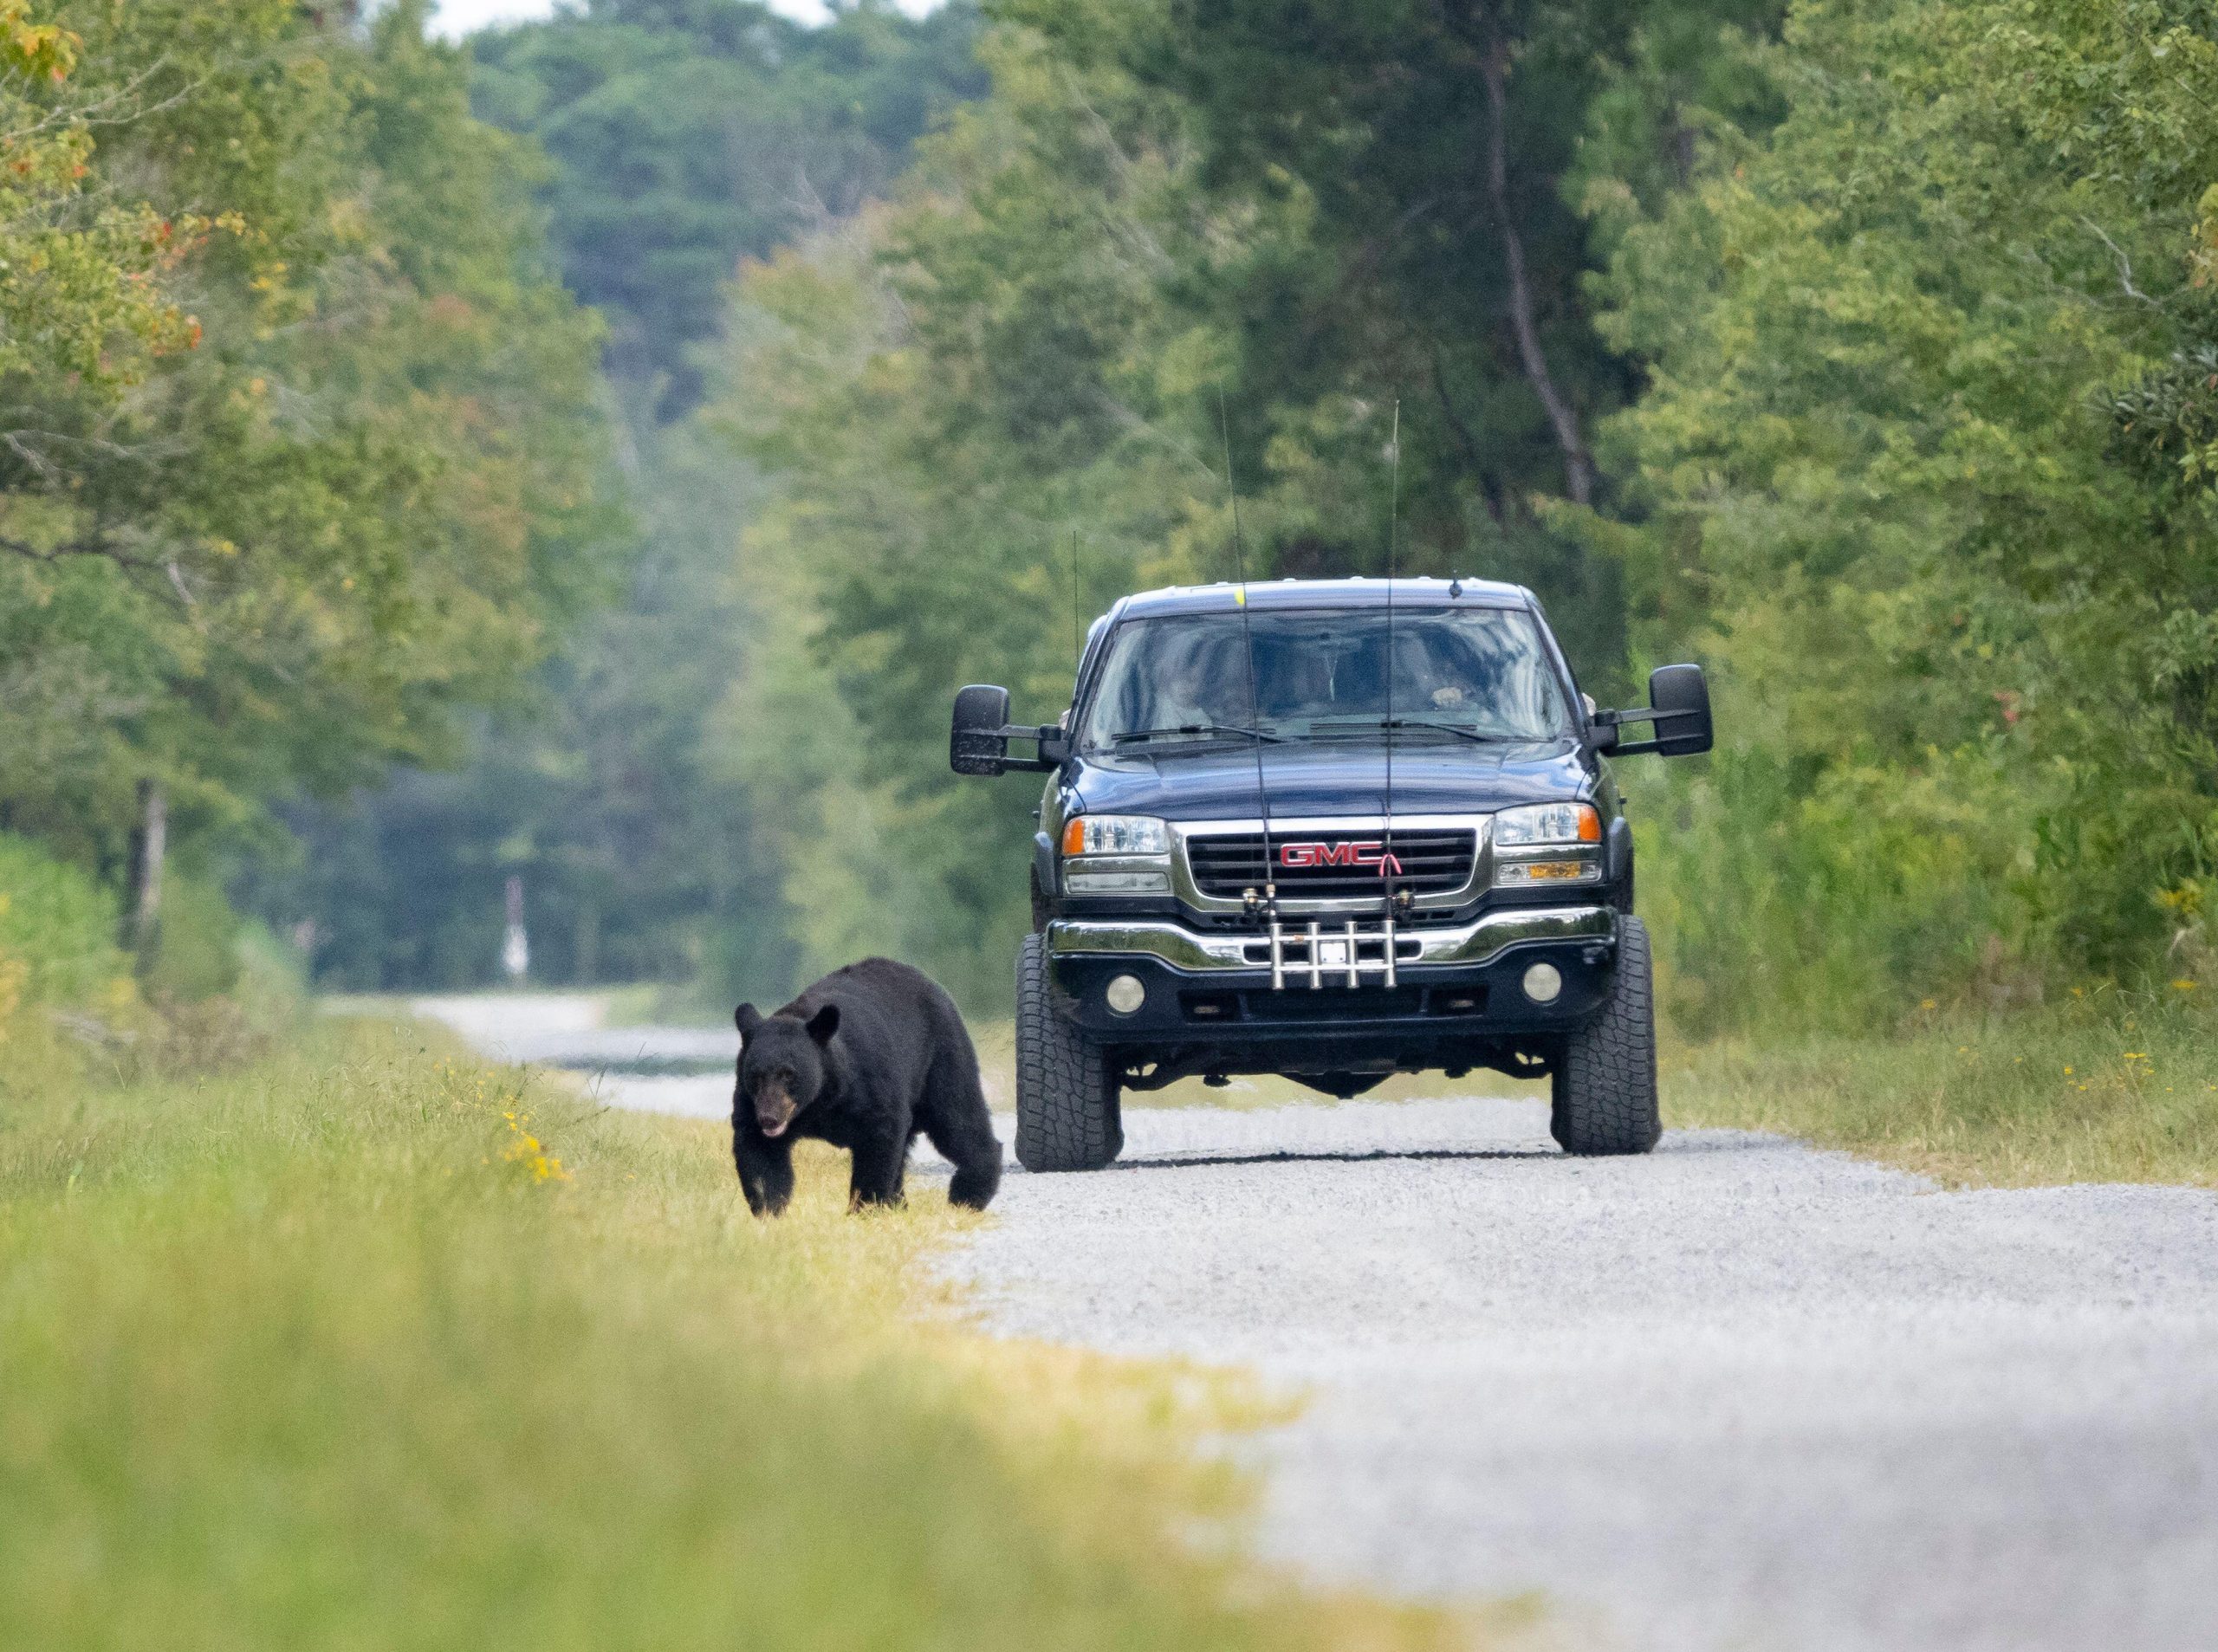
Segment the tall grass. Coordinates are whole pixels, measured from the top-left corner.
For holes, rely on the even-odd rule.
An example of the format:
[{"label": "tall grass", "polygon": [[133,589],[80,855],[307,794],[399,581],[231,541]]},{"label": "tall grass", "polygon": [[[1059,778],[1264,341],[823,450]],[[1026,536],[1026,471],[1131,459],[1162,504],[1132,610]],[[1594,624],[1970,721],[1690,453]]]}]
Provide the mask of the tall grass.
[{"label": "tall grass", "polygon": [[1666,1119],[1674,1125],[1708,1124],[1781,1130],[1894,1162],[1956,1185],[2023,1185],[2090,1181],[2173,1182],[2218,1187],[2218,1017],[2202,987],[2184,980],[2141,994],[2101,985],[2065,994],[2058,1003],[1989,1014],[1927,1005],[1903,1032],[1887,1036],[1818,1035],[1798,1040],[1726,1040],[1680,1052],[1666,1073]]},{"label": "tall grass", "polygon": [[46,1649],[680,1649],[1397,1648],[1448,1644],[1444,1621],[1263,1582],[1236,1554],[1239,1482],[1185,1449],[1245,1402],[1192,1376],[985,1341],[916,1309],[920,1254],[975,1221],[921,1189],[905,1211],[850,1219],[831,1155],[807,1156],[795,1209],[778,1224],[756,1223],[736,1199],[719,1130],[609,1113],[372,1028],[326,1027],[287,1056],[227,1079],[15,1098],[0,1115],[0,1646]]}]

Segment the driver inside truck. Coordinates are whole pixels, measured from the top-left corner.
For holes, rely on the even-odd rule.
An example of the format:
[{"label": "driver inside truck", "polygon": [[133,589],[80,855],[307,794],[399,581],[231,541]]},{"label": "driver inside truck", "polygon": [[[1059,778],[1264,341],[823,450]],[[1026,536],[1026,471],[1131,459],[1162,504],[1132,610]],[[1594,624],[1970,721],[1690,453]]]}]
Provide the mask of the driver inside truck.
[{"label": "driver inside truck", "polygon": [[1475,677],[1467,651],[1456,646],[1456,638],[1444,627],[1411,626],[1394,640],[1393,701],[1398,716],[1462,712],[1472,705]]},{"label": "driver inside truck", "polygon": [[1185,645],[1167,647],[1153,683],[1153,713],[1133,726],[1148,729],[1175,729],[1244,722],[1248,709],[1229,703],[1227,682],[1244,683],[1244,679],[1230,677],[1222,669],[1222,648],[1209,648],[1210,637],[1199,632],[1177,640]]},{"label": "driver inside truck", "polygon": [[1286,629],[1271,637],[1256,638],[1258,693],[1264,715],[1274,722],[1299,722],[1329,716],[1344,708],[1338,703],[1345,686],[1339,679],[1341,662],[1329,634],[1301,629]]}]

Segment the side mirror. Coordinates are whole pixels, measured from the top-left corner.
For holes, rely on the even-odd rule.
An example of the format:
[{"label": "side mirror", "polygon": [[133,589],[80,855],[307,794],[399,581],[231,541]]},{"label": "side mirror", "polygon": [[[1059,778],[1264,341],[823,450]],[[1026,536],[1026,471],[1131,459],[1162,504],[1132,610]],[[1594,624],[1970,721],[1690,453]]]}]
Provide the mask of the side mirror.
[{"label": "side mirror", "polygon": [[958,774],[995,776],[1006,773],[1008,765],[1007,726],[1010,696],[1006,688],[990,685],[969,685],[959,690],[954,703],[949,755],[952,770]]},{"label": "side mirror", "polygon": [[[1599,748],[1619,756],[1653,752],[1670,757],[1709,752],[1714,746],[1714,723],[1706,679],[1700,665],[1677,664],[1657,668],[1650,677],[1651,706],[1644,709],[1601,713],[1595,720],[1605,740],[1596,742]],[[1653,738],[1627,742],[1617,738],[1617,731],[1624,723],[1652,723]]]},{"label": "side mirror", "polygon": [[[1013,770],[1045,772],[1059,768],[1068,756],[1069,742],[1060,726],[1011,726],[1008,722],[1009,695],[1005,687],[972,684],[959,690],[954,703],[949,757],[954,773],[967,775],[996,776]],[[1012,738],[1037,742],[1035,755],[1010,757],[1008,744]]]}]

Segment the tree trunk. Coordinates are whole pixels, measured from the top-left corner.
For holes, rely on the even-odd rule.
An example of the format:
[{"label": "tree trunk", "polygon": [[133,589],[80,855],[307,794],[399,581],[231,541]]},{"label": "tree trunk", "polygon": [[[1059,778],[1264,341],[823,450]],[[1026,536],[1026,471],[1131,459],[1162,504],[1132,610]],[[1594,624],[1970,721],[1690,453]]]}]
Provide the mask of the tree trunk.
[{"label": "tree trunk", "polygon": [[576,911],[574,935],[573,978],[577,985],[583,987],[595,984],[598,978],[598,951],[600,931],[600,913],[596,901],[589,898],[581,901]]},{"label": "tree trunk", "polygon": [[129,943],[136,954],[139,970],[143,974],[153,964],[159,943],[163,874],[165,858],[167,815],[165,792],[158,781],[142,779],[138,785],[139,818],[133,833],[132,860],[133,899]]},{"label": "tree trunk", "polygon": [[1539,336],[1521,237],[1513,213],[1508,188],[1506,123],[1508,45],[1490,16],[1485,27],[1485,45],[1480,57],[1481,76],[1487,99],[1487,191],[1501,236],[1509,284],[1509,319],[1522,367],[1550,419],[1564,458],[1567,493],[1581,506],[1591,505],[1595,474],[1577,411],[1553,379]]}]

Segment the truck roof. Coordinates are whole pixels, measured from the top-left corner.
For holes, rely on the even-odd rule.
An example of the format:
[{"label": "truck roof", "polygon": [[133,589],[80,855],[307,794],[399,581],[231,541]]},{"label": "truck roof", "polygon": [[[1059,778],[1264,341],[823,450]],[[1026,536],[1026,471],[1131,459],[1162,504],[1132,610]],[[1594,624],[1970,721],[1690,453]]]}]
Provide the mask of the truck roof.
[{"label": "truck roof", "polygon": [[[1529,608],[1533,600],[1523,586],[1470,578],[1458,580],[1437,578],[1359,579],[1254,580],[1245,586],[1251,610],[1299,608],[1358,608],[1385,606],[1390,592],[1396,605],[1442,606],[1452,601],[1478,606]],[[1225,611],[1235,607],[1239,584],[1224,581],[1208,585],[1171,586],[1129,595],[1118,604],[1111,617],[1121,619]],[[1459,586],[1459,594],[1450,595],[1450,584]]]}]

